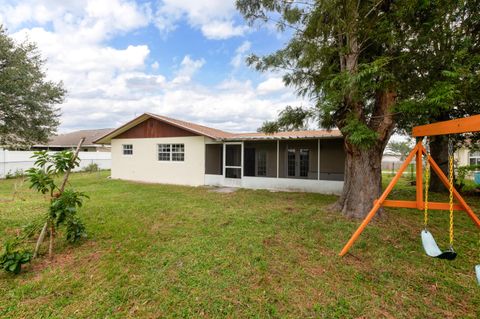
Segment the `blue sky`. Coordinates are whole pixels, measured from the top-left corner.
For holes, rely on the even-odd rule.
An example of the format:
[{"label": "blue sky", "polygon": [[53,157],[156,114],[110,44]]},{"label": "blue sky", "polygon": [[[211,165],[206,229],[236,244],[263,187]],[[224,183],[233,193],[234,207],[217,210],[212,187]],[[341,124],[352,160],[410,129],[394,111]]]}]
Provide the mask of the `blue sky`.
[{"label": "blue sky", "polygon": [[6,27],[10,35],[20,42],[26,38],[37,43],[43,55],[47,60],[46,72],[50,80],[63,81],[68,93],[65,103],[61,104],[62,117],[61,132],[91,128],[115,127],[144,112],[152,112],[204,124],[231,131],[252,131],[257,129],[263,121],[273,119],[285,105],[306,105],[305,101],[298,99],[291,88],[284,88],[280,73],[259,73],[245,66],[245,58],[249,53],[264,54],[277,50],[288,41],[289,34],[279,34],[273,26],[249,27],[235,10],[234,1],[211,0],[195,1],[180,0],[146,1],[113,0],[109,1],[79,0],[27,0],[19,2],[4,0],[0,6],[0,23]]}]

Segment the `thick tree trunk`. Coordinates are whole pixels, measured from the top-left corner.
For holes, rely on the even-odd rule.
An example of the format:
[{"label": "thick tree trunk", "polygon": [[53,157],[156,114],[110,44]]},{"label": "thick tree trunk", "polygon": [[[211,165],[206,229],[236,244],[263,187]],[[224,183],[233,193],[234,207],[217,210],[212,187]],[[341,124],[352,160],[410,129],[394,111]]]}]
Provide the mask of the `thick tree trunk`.
[{"label": "thick tree trunk", "polygon": [[[372,208],[374,200],[381,196],[382,186],[381,163],[384,150],[392,133],[395,124],[390,111],[392,106],[395,102],[396,94],[394,90],[377,91],[376,100],[376,106],[368,126],[377,133],[377,138],[375,144],[369,147],[356,146],[349,142],[348,137],[345,140],[345,147],[346,155],[344,183],[342,194],[337,203],[335,208],[348,217],[361,218],[365,217]],[[382,210],[377,213],[381,214]]]},{"label": "thick tree trunk", "polygon": [[[431,156],[439,166],[446,176],[448,176],[448,136],[432,136],[430,139],[430,154]],[[435,173],[431,174],[430,185],[430,190],[434,192],[446,192],[447,190],[441,181]]]},{"label": "thick tree trunk", "polygon": [[345,182],[342,194],[336,205],[336,209],[341,211],[345,215],[349,217],[362,218],[368,213],[373,205],[373,201],[379,197],[382,189],[381,180],[381,162],[383,149],[380,145],[366,149],[359,148],[352,145],[346,141],[345,144],[346,153],[345,174]]}]

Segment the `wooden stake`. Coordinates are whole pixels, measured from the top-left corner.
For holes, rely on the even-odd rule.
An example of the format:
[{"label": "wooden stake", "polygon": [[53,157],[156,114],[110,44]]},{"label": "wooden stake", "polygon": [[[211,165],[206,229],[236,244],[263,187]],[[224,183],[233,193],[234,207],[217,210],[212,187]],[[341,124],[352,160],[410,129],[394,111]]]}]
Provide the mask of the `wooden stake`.
[{"label": "wooden stake", "polygon": [[53,247],[54,243],[55,229],[53,222],[54,221],[51,221],[50,230],[49,247],[49,252],[48,250],[49,258],[52,259],[53,257]]}]

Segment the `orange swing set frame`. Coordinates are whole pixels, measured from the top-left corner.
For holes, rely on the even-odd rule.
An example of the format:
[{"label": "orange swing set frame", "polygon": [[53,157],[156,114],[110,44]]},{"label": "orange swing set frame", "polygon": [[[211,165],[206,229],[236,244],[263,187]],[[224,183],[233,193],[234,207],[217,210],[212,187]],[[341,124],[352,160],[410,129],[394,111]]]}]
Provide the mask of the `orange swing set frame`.
[{"label": "orange swing set frame", "polygon": [[[378,199],[374,201],[372,208],[360,225],[338,255],[343,256],[346,254],[381,207],[415,208],[419,210],[423,210],[425,206],[423,195],[423,168],[422,163],[423,155],[427,156],[427,160],[444,185],[449,189],[449,181],[436,162],[430,157],[422,143],[423,137],[429,136],[467,133],[480,131],[480,115],[476,115],[465,118],[439,122],[415,127],[413,129],[412,136],[418,138],[418,142],[403,163],[400,168],[383,193]],[[414,157],[416,158],[416,201],[392,200],[387,200],[388,196]],[[457,211],[465,211],[479,229],[480,227],[480,220],[454,187],[453,195],[457,202],[452,208]],[[449,203],[435,202],[429,202],[428,207],[432,210],[449,210]]]}]

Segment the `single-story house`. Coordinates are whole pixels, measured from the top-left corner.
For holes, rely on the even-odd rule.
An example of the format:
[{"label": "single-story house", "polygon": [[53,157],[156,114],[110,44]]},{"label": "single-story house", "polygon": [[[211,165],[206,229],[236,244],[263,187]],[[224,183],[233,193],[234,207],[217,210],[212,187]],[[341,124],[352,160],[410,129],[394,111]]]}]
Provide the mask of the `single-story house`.
[{"label": "single-story house", "polygon": [[293,190],[339,194],[343,186],[345,163],[345,155],[342,136],[338,130],[316,130],[280,132],[274,134],[256,133],[232,133],[192,123],[150,113],[145,113],[94,141],[97,144],[111,144],[112,160],[111,178],[145,182],[190,185],[194,186],[205,185],[260,189]]},{"label": "single-story house", "polygon": [[110,152],[110,145],[103,145],[94,143],[94,141],[108,133],[112,131],[112,128],[104,128],[106,129],[101,129],[81,130],[63,134],[52,136],[46,144],[38,144],[31,147],[32,150],[46,150],[53,151],[74,150],[77,146],[79,141],[83,136],[85,139],[81,149],[82,152]]}]

